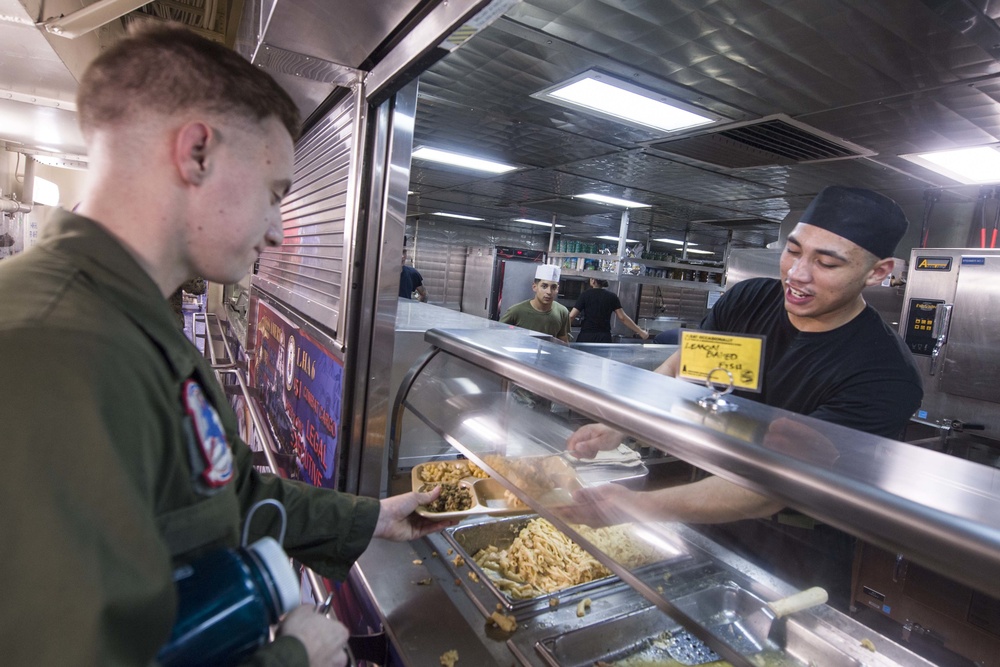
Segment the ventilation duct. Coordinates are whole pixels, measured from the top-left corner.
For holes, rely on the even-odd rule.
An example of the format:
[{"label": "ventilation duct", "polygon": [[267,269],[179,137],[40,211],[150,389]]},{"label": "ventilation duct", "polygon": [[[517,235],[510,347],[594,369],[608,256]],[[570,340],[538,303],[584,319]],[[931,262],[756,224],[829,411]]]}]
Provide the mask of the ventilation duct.
[{"label": "ventilation duct", "polygon": [[855,158],[874,155],[874,152],[823,132],[783,115],[774,115],[754,121],[727,126],[715,131],[651,144],[649,148],[674,155],[678,155],[729,169],[796,164]]}]

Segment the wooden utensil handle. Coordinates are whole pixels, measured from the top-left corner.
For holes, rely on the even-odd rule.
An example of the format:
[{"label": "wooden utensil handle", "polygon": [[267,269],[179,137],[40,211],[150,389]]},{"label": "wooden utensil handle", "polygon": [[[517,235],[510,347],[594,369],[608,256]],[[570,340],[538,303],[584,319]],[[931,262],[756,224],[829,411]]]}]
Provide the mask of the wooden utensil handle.
[{"label": "wooden utensil handle", "polygon": [[787,597],[768,603],[768,606],[776,618],[781,618],[787,615],[822,604],[826,603],[828,599],[828,595],[826,590],[820,587],[813,587]]}]

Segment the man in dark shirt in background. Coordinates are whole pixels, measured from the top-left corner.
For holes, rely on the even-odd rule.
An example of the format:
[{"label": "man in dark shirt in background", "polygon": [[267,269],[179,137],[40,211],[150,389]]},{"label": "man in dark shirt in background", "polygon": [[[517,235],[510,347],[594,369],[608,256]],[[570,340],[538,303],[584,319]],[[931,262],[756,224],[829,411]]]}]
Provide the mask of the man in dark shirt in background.
[{"label": "man in dark shirt in background", "polygon": [[610,323],[612,315],[616,316],[622,323],[645,341],[649,336],[648,332],[640,328],[625,312],[617,295],[606,290],[609,281],[593,278],[589,278],[589,288],[580,295],[570,313],[571,322],[582,313],[583,317],[580,334],[576,337],[576,342],[609,343],[613,342]]},{"label": "man in dark shirt in background", "polygon": [[416,291],[418,300],[422,302],[427,302],[427,294],[423,284],[423,279],[420,273],[414,268],[407,265],[407,253],[404,248],[402,259],[401,275],[400,280],[399,297],[403,298],[412,299],[412,294]]}]

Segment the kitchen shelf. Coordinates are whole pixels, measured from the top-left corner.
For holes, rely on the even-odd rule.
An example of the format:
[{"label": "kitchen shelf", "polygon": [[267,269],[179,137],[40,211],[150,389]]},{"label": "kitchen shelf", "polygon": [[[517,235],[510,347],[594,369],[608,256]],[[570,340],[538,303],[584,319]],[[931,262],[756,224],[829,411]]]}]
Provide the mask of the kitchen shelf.
[{"label": "kitchen shelf", "polygon": [[677,288],[683,288],[706,291],[722,291],[723,287],[716,283],[685,280],[680,280],[641,275],[620,274],[590,270],[562,269],[560,274],[564,277],[569,276],[587,278],[594,278],[600,280],[617,281],[625,283],[638,283],[646,285],[652,285]]},{"label": "kitchen shelf", "polygon": [[[711,273],[723,273],[726,268],[680,262],[671,262],[641,258],[633,258],[627,257],[620,260],[644,265],[648,267],[659,268],[675,268],[685,270],[705,271]],[[618,261],[617,256],[604,254],[555,252],[557,253],[548,253],[548,258],[572,258],[595,259],[603,261]]]}]

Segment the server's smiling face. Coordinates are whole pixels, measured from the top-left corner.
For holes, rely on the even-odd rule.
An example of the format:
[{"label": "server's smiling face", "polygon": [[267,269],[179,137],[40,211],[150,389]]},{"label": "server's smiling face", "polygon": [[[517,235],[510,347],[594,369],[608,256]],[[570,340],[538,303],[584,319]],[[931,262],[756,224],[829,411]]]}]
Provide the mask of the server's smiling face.
[{"label": "server's smiling face", "polygon": [[832,330],[847,323],[861,312],[866,304],[860,293],[867,286],[877,284],[890,274],[893,264],[891,259],[880,260],[857,244],[827,230],[800,222],[788,236],[780,261],[781,278],[784,289],[784,304],[790,320],[799,330],[817,332]]}]

